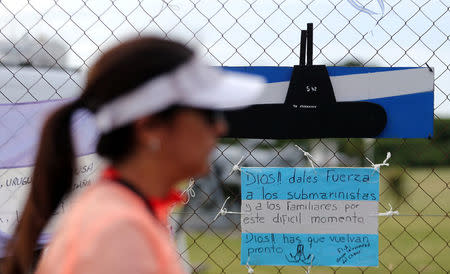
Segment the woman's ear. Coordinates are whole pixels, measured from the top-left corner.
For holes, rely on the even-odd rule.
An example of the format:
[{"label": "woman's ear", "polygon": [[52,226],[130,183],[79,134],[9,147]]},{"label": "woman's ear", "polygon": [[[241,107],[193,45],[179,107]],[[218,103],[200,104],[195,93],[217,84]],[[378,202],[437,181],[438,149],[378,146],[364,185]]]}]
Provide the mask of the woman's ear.
[{"label": "woman's ear", "polygon": [[137,144],[141,147],[145,147],[153,151],[156,151],[160,149],[161,145],[166,129],[166,127],[158,118],[149,116],[151,117],[146,117],[139,119],[134,122],[134,127],[136,139]]}]

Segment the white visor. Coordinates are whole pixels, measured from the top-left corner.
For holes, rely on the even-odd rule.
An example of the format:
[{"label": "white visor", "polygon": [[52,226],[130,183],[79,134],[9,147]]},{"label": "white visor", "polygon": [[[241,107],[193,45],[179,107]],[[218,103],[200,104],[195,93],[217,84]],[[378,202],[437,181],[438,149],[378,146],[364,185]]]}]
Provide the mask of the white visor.
[{"label": "white visor", "polygon": [[208,66],[197,57],[193,57],[191,60],[170,72],[149,80],[129,93],[119,97],[101,107],[95,115],[96,124],[101,133],[105,133],[125,125],[137,119],[162,111],[172,105],[179,105],[198,108],[224,110],[236,109],[255,104],[263,89],[265,81],[263,77],[235,72],[225,71],[220,68]]}]

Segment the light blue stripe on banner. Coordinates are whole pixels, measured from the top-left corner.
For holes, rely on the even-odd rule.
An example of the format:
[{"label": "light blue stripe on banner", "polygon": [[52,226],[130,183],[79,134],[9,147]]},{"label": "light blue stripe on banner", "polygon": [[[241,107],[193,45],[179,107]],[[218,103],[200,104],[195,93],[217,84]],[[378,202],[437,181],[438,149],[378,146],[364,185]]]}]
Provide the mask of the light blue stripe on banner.
[{"label": "light blue stripe on banner", "polygon": [[243,168],[241,170],[241,184],[242,200],[270,200],[274,199],[287,200],[355,200],[378,201],[379,193],[379,173],[372,168],[269,168]]},{"label": "light blue stripe on banner", "polygon": [[[291,76],[293,68],[291,67],[250,67],[222,67],[226,70],[239,72],[259,75],[265,77],[267,83],[273,83],[277,82],[290,81]],[[391,71],[413,69],[419,69],[416,67],[347,67],[331,66],[327,68],[329,76],[339,76],[356,74],[373,73],[378,72]]]},{"label": "light blue stripe on banner", "polygon": [[317,266],[378,266],[378,234],[298,234],[242,233],[241,244],[241,264],[258,265],[310,265],[312,259],[312,265]]}]

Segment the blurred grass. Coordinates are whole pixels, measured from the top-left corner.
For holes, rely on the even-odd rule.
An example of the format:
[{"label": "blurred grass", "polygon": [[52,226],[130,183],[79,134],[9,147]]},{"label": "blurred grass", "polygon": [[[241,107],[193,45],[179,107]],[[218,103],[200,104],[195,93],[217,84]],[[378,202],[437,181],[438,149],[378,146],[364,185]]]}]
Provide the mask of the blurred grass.
[{"label": "blurred grass", "polygon": [[[447,214],[447,217],[439,216],[405,216],[379,217],[379,267],[312,267],[312,273],[448,273],[450,269],[450,219],[448,215],[450,211],[450,168],[438,168],[430,169],[390,167],[382,169],[380,184],[380,213],[389,209],[389,203],[403,215],[443,215]],[[189,232],[186,238],[190,260],[197,273],[247,273],[245,266],[240,265],[240,231],[214,231],[208,230],[204,232]],[[255,273],[304,273],[305,267],[296,267],[254,266]]]}]

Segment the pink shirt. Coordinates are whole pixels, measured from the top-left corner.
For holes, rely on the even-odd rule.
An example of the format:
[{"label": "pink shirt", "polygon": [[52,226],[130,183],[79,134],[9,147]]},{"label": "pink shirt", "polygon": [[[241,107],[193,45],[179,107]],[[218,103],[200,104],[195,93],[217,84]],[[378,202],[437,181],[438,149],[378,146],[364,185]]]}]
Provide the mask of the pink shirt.
[{"label": "pink shirt", "polygon": [[77,200],[61,222],[51,242],[44,252],[38,266],[36,273],[48,274],[57,273],[67,274],[71,273],[96,274],[107,273],[111,274],[118,273],[185,273],[182,268],[173,242],[166,227],[152,215],[144,201],[134,193],[122,185],[104,179],[88,188]]}]

